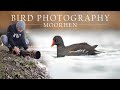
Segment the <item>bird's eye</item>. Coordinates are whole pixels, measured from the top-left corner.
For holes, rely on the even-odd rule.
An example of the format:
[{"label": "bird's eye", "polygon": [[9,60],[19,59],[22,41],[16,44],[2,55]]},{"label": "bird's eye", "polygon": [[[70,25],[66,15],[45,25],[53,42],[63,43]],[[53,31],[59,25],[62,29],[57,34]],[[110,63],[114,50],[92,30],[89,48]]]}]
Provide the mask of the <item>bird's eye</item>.
[{"label": "bird's eye", "polygon": [[54,41],[57,42],[57,40]]}]

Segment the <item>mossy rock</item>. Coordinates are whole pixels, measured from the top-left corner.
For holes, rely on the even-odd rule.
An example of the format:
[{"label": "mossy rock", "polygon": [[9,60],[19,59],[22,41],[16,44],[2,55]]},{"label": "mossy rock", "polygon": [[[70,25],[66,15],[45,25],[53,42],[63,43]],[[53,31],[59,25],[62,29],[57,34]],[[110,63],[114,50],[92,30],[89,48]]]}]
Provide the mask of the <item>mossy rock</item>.
[{"label": "mossy rock", "polygon": [[7,53],[9,52],[5,50],[0,50],[0,79],[48,79],[51,77],[47,74],[49,73],[41,68],[37,67],[36,63],[32,60],[27,60],[23,57],[21,57],[11,54]]}]

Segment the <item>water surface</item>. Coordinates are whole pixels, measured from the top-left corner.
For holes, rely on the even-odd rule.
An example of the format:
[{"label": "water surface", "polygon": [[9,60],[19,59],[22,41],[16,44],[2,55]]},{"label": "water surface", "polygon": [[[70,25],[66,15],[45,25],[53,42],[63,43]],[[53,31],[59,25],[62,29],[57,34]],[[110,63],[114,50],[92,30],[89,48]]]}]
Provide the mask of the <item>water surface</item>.
[{"label": "water surface", "polygon": [[[41,51],[42,55],[41,59],[47,62],[49,72],[52,78],[59,79],[109,79],[120,78],[120,31],[107,30],[105,31],[99,30],[101,31],[89,31],[91,30],[83,31],[76,31],[72,30],[72,31],[46,32],[34,32],[30,33],[33,40],[36,46],[37,44],[38,48],[36,49]],[[94,45],[96,44],[99,46],[95,49],[101,51],[103,52],[103,53],[93,56],[67,56],[59,58],[56,57],[56,46],[55,46],[51,48],[52,40],[55,35],[59,35],[62,36],[63,39],[66,46],[69,45],[76,43],[86,42],[90,44],[90,45]]]}]

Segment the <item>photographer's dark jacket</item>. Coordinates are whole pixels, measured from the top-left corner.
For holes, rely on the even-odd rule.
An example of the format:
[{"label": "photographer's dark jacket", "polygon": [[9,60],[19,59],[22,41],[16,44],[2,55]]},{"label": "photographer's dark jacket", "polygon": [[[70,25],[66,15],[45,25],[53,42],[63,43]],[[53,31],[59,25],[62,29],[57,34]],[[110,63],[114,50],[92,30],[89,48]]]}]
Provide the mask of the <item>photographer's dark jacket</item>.
[{"label": "photographer's dark jacket", "polygon": [[8,41],[12,47],[13,48],[16,46],[21,46],[26,50],[28,47],[25,41],[25,38],[24,31],[22,32],[18,32],[17,27],[16,29],[16,24],[11,25],[9,26],[7,31]]}]

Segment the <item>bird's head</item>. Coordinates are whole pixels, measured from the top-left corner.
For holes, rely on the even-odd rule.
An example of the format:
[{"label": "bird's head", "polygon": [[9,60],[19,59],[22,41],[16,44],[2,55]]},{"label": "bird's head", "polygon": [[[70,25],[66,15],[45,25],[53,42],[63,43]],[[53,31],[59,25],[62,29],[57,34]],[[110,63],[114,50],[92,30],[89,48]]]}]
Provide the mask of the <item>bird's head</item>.
[{"label": "bird's head", "polygon": [[53,47],[55,45],[64,45],[63,40],[61,36],[55,36],[53,39],[51,47]]}]

